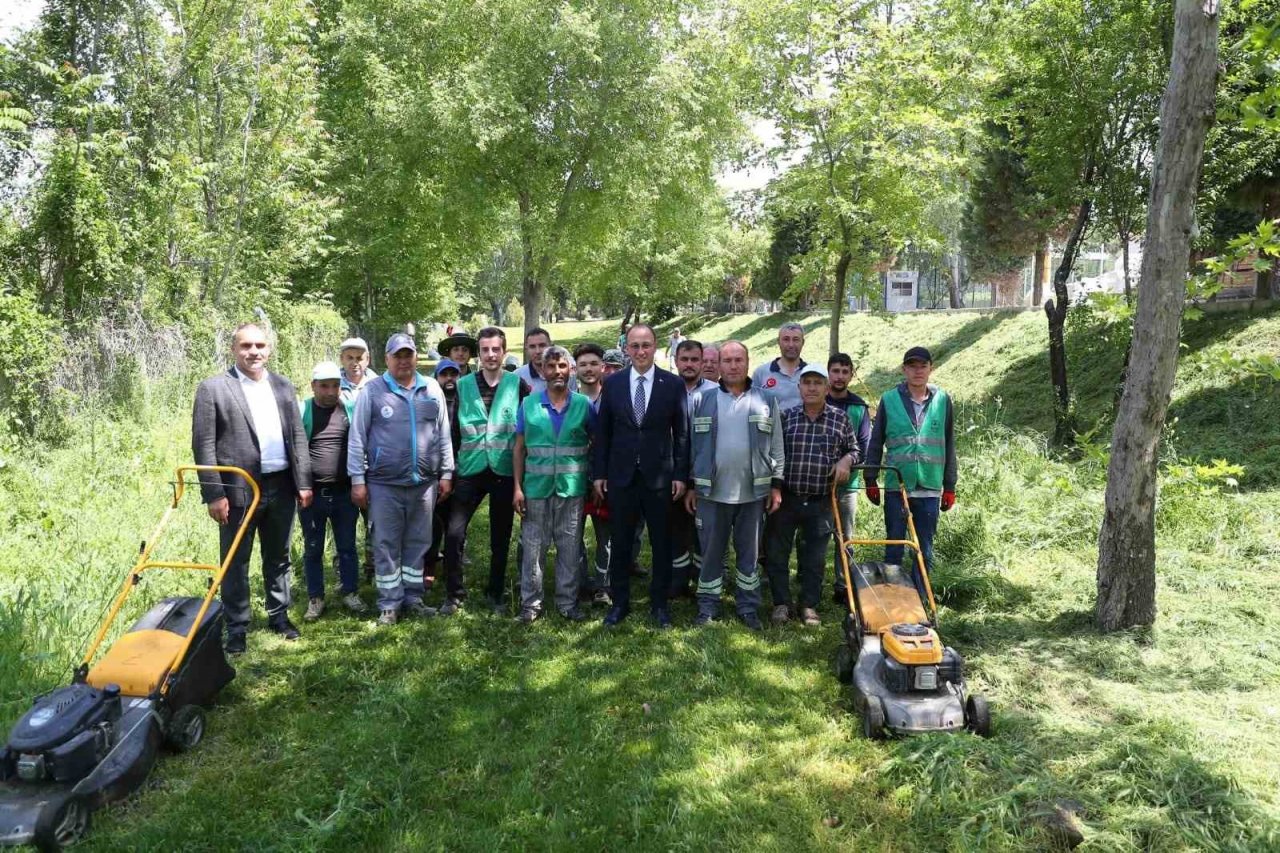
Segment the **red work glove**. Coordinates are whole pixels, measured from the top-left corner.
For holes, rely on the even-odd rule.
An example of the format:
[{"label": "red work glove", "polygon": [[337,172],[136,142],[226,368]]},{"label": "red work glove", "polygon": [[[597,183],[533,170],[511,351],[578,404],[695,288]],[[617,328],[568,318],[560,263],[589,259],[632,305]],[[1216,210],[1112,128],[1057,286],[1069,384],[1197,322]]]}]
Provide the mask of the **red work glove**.
[{"label": "red work glove", "polygon": [[868,484],[866,488],[867,497],[873,505],[880,505],[881,496],[879,487],[874,484]]},{"label": "red work glove", "polygon": [[944,491],[941,497],[941,503],[940,505],[941,511],[945,512],[949,510],[954,506],[956,497],[954,491]]}]

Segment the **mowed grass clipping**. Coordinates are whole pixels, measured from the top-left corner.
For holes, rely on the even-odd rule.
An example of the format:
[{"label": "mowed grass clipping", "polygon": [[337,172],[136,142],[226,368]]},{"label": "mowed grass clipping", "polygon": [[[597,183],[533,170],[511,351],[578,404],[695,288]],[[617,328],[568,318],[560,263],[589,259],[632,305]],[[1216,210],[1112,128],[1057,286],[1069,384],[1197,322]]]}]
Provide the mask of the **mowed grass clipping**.
[{"label": "mowed grass clipping", "polygon": [[[637,849],[1044,850],[1055,843],[1039,817],[1067,800],[1079,812],[1088,850],[1280,850],[1280,594],[1277,477],[1264,450],[1280,440],[1276,386],[1213,374],[1192,352],[1179,376],[1166,465],[1223,458],[1246,467],[1235,488],[1210,471],[1166,478],[1159,513],[1160,618],[1153,630],[1105,636],[1092,629],[1095,546],[1106,469],[1095,451],[1064,461],[1046,452],[1041,431],[1047,425],[1043,317],[1015,314],[845,318],[844,341],[875,396],[891,385],[902,350],[918,342],[935,349],[937,379],[960,403],[961,473],[959,505],[943,518],[937,546],[943,635],[968,659],[971,684],[994,703],[995,738],[952,736],[865,742],[829,663],[838,640],[838,611],[824,602],[822,629],[772,628],[755,637],[731,621],[694,631],[690,604],[676,606],[677,630],[660,634],[635,617],[616,634],[550,617],[527,629],[479,610],[384,630],[334,609],[293,645],[254,631],[236,679],[211,713],[206,742],[189,755],[165,757],[141,793],[97,815],[90,850],[238,849]],[[138,421],[84,423],[70,446],[6,464],[0,476],[0,721],[6,729],[36,693],[64,681],[85,637],[167,501],[169,472],[188,455],[188,413],[154,413]],[[1280,321],[1272,314],[1205,318],[1187,327],[1199,350],[1280,352]],[[1078,408],[1105,420],[1123,349],[1100,339],[1072,343]],[[756,363],[766,358],[779,318],[722,318],[685,334],[712,339],[746,337]],[[213,558],[217,537],[196,499],[173,527],[171,556]],[[469,535],[468,584],[477,593],[487,572],[487,520],[482,510]],[[557,340],[614,340],[617,322],[553,326]],[[803,316],[811,352],[826,353],[824,318]],[[139,592],[140,605],[180,587],[151,580]],[[859,527],[875,532],[880,514],[863,501]],[[304,603],[300,567],[295,584],[299,614]]]}]

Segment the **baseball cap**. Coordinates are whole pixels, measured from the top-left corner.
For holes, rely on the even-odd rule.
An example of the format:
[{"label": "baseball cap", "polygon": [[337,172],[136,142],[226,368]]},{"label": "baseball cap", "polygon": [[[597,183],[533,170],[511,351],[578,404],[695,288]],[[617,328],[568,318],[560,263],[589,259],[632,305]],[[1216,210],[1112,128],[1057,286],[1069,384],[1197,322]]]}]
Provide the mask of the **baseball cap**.
[{"label": "baseball cap", "polygon": [[313,369],[311,377],[312,381],[337,380],[341,379],[341,368],[335,363],[331,361],[324,361],[316,364]]},{"label": "baseball cap", "polygon": [[623,353],[617,347],[606,350],[602,363],[613,365],[624,366],[626,362]]},{"label": "baseball cap", "polygon": [[347,349],[359,349],[367,352],[369,348],[366,341],[360,337],[351,337],[344,340],[339,347],[340,352]]},{"label": "baseball cap", "polygon": [[456,362],[448,358],[443,358],[436,366],[433,375],[437,377],[445,370],[452,369],[460,373],[461,373],[461,368]]},{"label": "baseball cap", "polygon": [[804,366],[799,372],[798,379],[810,374],[819,376],[825,380],[828,376],[827,371],[821,366],[815,363],[811,363]]},{"label": "baseball cap", "polygon": [[520,365],[518,360],[514,354],[508,354],[504,360],[502,368],[508,372],[513,372],[519,369]]},{"label": "baseball cap", "polygon": [[417,351],[416,345],[413,339],[410,335],[403,333],[396,333],[389,338],[386,344],[385,351],[386,356],[404,349],[408,349],[416,353]]},{"label": "baseball cap", "polygon": [[903,364],[913,361],[923,361],[927,363],[932,363],[932,359],[930,351],[926,348],[921,346],[916,346],[907,350],[903,358]]}]

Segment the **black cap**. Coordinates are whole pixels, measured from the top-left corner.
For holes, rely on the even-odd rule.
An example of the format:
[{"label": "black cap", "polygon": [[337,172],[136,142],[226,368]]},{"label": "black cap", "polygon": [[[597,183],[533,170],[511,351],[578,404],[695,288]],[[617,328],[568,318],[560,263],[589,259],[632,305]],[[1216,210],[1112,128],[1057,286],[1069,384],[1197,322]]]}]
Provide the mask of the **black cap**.
[{"label": "black cap", "polygon": [[922,361],[928,363],[932,363],[932,358],[930,352],[927,348],[920,346],[916,346],[907,350],[903,358],[903,364],[913,361]]}]

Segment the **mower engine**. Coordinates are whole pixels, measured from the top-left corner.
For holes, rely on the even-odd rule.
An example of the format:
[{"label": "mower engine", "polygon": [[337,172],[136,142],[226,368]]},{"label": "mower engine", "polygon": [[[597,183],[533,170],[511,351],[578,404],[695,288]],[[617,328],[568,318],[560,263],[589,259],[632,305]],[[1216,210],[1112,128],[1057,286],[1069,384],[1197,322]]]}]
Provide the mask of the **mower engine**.
[{"label": "mower engine", "polygon": [[958,685],[963,682],[963,659],[953,648],[942,646],[937,633],[926,625],[899,623],[880,633],[884,666],[883,675],[886,686],[895,693],[907,693],[912,691],[929,692],[935,691],[949,682]]},{"label": "mower engine", "polygon": [[20,719],[10,734],[7,745],[0,754],[0,781],[15,779],[32,783],[46,782],[73,783],[83,778],[106,757],[111,748],[114,727],[119,721],[122,711],[119,686],[111,683],[100,690],[86,684],[77,683],[53,691],[37,699],[30,710]]}]

